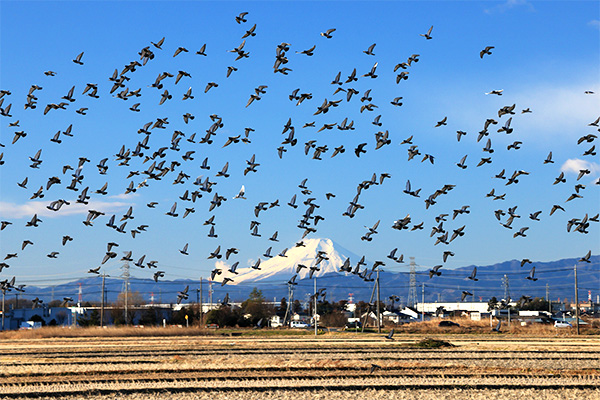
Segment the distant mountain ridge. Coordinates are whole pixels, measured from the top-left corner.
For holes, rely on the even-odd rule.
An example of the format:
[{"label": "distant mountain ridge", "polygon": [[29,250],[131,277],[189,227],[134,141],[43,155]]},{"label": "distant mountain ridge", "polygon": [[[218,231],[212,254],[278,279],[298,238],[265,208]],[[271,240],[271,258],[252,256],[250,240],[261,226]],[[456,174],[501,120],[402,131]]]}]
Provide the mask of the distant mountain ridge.
[{"label": "distant mountain ridge", "polygon": [[[284,257],[275,255],[261,262],[259,271],[250,267],[237,269],[238,275],[227,271],[228,265],[221,265],[222,272],[211,285],[206,278],[202,286],[202,302],[209,302],[209,291],[212,285],[212,296],[214,303],[228,294],[233,301],[243,301],[254,287],[260,289],[268,300],[289,297],[288,280],[297,274],[294,298],[304,302],[314,290],[314,281],[308,278],[310,267],[316,264],[316,256],[320,251],[326,258],[320,261],[314,274],[319,288],[326,287],[327,300],[349,299],[369,301],[374,291],[374,282],[366,282],[355,274],[339,272],[346,258],[350,258],[353,270],[361,257],[343,248],[330,239],[320,239],[304,239],[304,246],[290,248]],[[579,299],[586,300],[590,291],[594,301],[600,293],[600,256],[592,256],[589,263],[579,263],[577,258],[545,262],[526,263],[522,266],[520,260],[512,260],[487,266],[467,266],[449,270],[441,268],[442,275],[430,278],[428,270],[418,269],[415,276],[418,302],[424,296],[426,301],[455,302],[459,300],[463,290],[473,294],[466,301],[486,301],[491,297],[503,298],[506,288],[502,285],[505,274],[508,281],[508,293],[514,300],[522,295],[545,297],[547,284],[551,300],[574,298],[574,265],[579,264]],[[155,281],[131,277],[130,282],[131,291],[139,291],[145,301],[157,303],[175,303],[178,291],[190,286],[188,302],[196,302],[200,296],[200,280],[184,279]],[[83,290],[82,301],[100,302],[102,277],[93,276],[75,281],[50,287],[27,287],[25,293],[19,293],[20,298],[32,299],[38,297],[46,302],[55,299],[61,300],[65,297],[72,297],[77,303],[79,282]],[[410,286],[410,276],[408,272],[395,273],[385,271],[385,265],[380,275],[380,295],[382,301],[387,301],[391,295],[398,296],[401,303],[407,303]],[[123,286],[123,279],[106,277],[105,289],[109,303],[115,301]],[[476,267],[478,282],[467,279]],[[372,269],[372,265],[368,260],[365,266],[360,267],[361,271]],[[535,280],[526,279],[535,265]],[[230,278],[234,281],[222,286],[223,276]],[[298,263],[307,266],[296,273]]]}]

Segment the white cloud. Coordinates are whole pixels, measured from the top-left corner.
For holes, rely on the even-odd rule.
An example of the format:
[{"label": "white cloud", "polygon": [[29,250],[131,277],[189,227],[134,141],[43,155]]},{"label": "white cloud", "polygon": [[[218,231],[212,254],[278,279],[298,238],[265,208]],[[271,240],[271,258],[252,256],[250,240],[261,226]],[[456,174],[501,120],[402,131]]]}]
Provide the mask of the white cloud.
[{"label": "white cloud", "polygon": [[527,8],[527,10],[533,12],[535,10],[532,4],[526,0],[508,0],[492,8],[483,10],[485,13],[490,14],[496,12],[504,12],[519,6],[523,6]]},{"label": "white cloud", "polygon": [[600,20],[595,19],[597,20],[592,20],[588,22],[588,25],[593,27],[597,29],[600,29]]},{"label": "white cloud", "polygon": [[126,208],[133,205],[133,203],[119,202],[90,201],[87,205],[79,203],[72,199],[69,205],[63,205],[59,211],[52,211],[47,208],[51,201],[30,201],[24,204],[20,204],[5,202],[0,202],[0,215],[4,218],[17,218],[30,217],[34,215],[50,217],[61,217],[82,214],[87,214],[89,210],[94,210],[106,213],[112,213]]},{"label": "white cloud", "polygon": [[581,136],[587,124],[591,122],[597,117],[600,106],[600,97],[590,96],[583,93],[587,90],[598,91],[597,84],[587,85],[578,85],[555,87],[529,87],[511,96],[520,108],[530,108],[533,113],[519,116],[518,121],[514,121],[514,128],[526,137],[532,137],[540,139],[546,139],[550,137],[554,139],[562,138],[570,141]]},{"label": "white cloud", "polygon": [[125,200],[129,200],[135,197],[137,197],[140,195],[137,193],[122,193],[120,194],[108,196],[108,198],[120,199]]},{"label": "white cloud", "polygon": [[600,164],[579,159],[568,159],[561,167],[561,171],[566,172],[570,172],[575,174],[579,174],[579,171],[586,169],[590,171],[592,175],[596,175],[596,174],[600,173]]}]

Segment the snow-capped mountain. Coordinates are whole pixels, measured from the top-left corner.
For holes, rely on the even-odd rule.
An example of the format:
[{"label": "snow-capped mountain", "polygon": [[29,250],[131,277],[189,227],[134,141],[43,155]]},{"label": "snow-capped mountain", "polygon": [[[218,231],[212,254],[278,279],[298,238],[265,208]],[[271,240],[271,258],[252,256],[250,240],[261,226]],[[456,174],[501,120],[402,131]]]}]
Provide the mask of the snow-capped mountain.
[{"label": "snow-capped mountain", "polygon": [[[331,239],[322,238],[304,239],[304,246],[290,248],[286,253],[284,258],[278,255],[268,259],[261,258],[261,262],[258,270],[251,267],[237,269],[238,274],[236,275],[224,270],[222,275],[234,280],[228,284],[232,285],[249,282],[262,283],[273,281],[285,282],[296,275],[296,269],[299,264],[307,266],[297,273],[297,280],[308,278],[310,272],[309,268],[315,266],[319,268],[313,275],[318,277],[333,272],[343,274],[339,272],[346,258],[350,258],[353,263],[356,263],[360,257],[346,250],[334,243]],[[317,265],[317,255],[320,252],[328,258],[321,260]]]}]

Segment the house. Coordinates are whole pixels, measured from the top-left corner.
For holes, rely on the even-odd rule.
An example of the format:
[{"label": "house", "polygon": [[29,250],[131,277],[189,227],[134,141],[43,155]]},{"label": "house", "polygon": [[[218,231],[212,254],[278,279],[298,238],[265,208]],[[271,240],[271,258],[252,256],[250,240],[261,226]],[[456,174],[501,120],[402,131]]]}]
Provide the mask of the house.
[{"label": "house", "polygon": [[4,316],[4,330],[16,330],[20,328],[23,323],[27,323],[28,321],[39,322],[43,325],[58,326],[70,326],[74,324],[78,317],[86,311],[80,307],[54,307],[50,308],[45,306],[36,308],[20,308],[7,310]]}]

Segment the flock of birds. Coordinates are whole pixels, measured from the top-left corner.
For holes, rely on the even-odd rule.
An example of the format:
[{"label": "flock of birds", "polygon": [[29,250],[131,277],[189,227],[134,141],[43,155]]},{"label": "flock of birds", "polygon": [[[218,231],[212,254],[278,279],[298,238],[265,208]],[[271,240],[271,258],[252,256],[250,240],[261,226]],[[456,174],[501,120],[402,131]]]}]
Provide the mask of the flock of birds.
[{"label": "flock of birds", "polygon": [[[30,200],[51,197],[53,186],[63,186],[74,193],[74,199],[57,199],[48,201],[47,209],[58,213],[75,203],[87,205],[90,199],[108,195],[108,181],[96,190],[87,184],[82,171],[96,169],[99,175],[108,176],[109,169],[131,167],[131,163],[139,162],[140,168],[130,170],[127,179],[140,179],[138,184],[131,180],[124,193],[142,191],[151,183],[172,177],[174,187],[181,185],[187,187],[168,205],[150,202],[146,206],[151,209],[161,206],[166,217],[184,219],[195,213],[201,198],[205,197],[210,215],[203,223],[209,231],[208,238],[218,238],[214,213],[227,202],[246,200],[244,185],[232,199],[216,192],[217,179],[230,177],[228,161],[214,176],[199,177],[192,182],[193,168],[210,171],[209,157],[197,157],[193,145],[210,145],[218,139],[225,122],[221,116],[212,113],[210,126],[201,137],[174,129],[169,146],[153,147],[149,141],[155,132],[168,129],[168,117],[159,117],[143,125],[136,133],[142,138],[134,147],[121,146],[116,153],[94,161],[81,156],[75,165],[63,165],[62,174],[52,174],[42,186],[31,188],[28,176],[14,183],[31,193]],[[168,56],[164,37],[140,50],[136,59],[108,77],[112,88],[105,94],[97,83],[75,84],[54,103],[38,104],[38,94],[44,87],[33,84],[26,96],[23,117],[39,108],[45,115],[70,110],[80,95],[97,100],[106,95],[133,103],[128,109],[133,113],[140,113],[142,91],[160,91],[159,106],[173,100],[174,85],[191,79],[191,73],[182,70],[160,73],[147,89],[128,87],[134,73],[156,58]],[[319,214],[318,196],[313,196],[306,177],[298,186],[299,192],[283,205],[278,200],[259,202],[254,208],[254,217],[250,223],[250,235],[260,238],[260,215],[276,207],[304,208],[297,226],[302,232],[302,239],[314,233],[327,217]],[[319,102],[313,114],[317,119],[357,97],[360,102],[360,115],[369,115],[378,109],[370,89],[360,93],[351,85],[358,80],[377,79],[378,65],[376,61],[370,71],[361,75],[355,68],[345,79],[339,71],[332,80],[333,96],[341,94],[341,98]],[[466,224],[452,230],[446,223],[470,212],[470,205],[465,205],[450,212],[436,215],[431,227],[413,221],[410,214],[393,222],[392,229],[413,231],[429,229],[435,245],[448,245],[465,234]],[[382,128],[381,115],[376,115],[371,123],[378,130],[372,143],[362,142],[349,150],[342,143],[332,150],[314,139],[304,142],[303,152],[317,161],[329,152],[333,158],[348,153],[358,158],[372,148],[378,150],[392,143],[391,134]],[[496,116],[486,119],[477,135],[477,142],[484,141],[483,154],[474,164],[476,168],[492,162],[492,135],[513,133],[512,118],[518,111],[514,103],[499,109]],[[7,121],[13,137],[11,143],[1,143],[0,163],[7,181],[18,173],[3,161],[4,153],[28,140],[28,134],[13,117],[13,94],[8,90],[0,90],[0,115]],[[134,239],[149,229],[149,224],[133,224],[135,209],[131,207],[121,216],[90,209],[82,224],[91,228],[101,216],[106,218],[104,224],[118,235],[129,233]],[[110,241],[98,267],[89,269],[89,274],[100,274],[102,266],[111,260],[130,262],[138,268],[156,269],[153,276],[157,282],[167,274],[156,260],[146,260],[146,254],[133,255],[128,249],[119,258],[117,241]],[[540,221],[541,215],[567,212],[559,203],[548,210],[539,210],[522,218],[515,206],[496,210],[494,215],[503,228],[514,230],[513,238],[526,237],[529,226],[512,226],[519,220]],[[393,177],[388,173],[380,173],[358,183],[355,194],[341,215],[353,219],[364,207],[360,198],[368,188],[382,185]],[[403,194],[422,199],[427,210],[456,187],[448,183],[431,194],[424,194],[407,179]],[[257,35],[257,25],[253,24],[243,35],[241,44],[228,51],[236,57],[225,73],[227,78],[243,67],[236,62],[251,57],[245,43]],[[340,271],[359,276],[368,282],[373,280],[372,273],[386,262],[377,260],[369,269],[364,257],[354,265],[347,258]],[[279,159],[298,144],[297,130],[290,117],[281,129],[284,139],[276,150]],[[281,43],[275,48],[274,73],[289,75],[292,71],[288,53],[291,47],[290,43]],[[422,152],[411,135],[398,143],[406,151],[408,159],[435,164],[435,155]],[[591,224],[599,222],[599,215],[582,214],[568,220],[567,231],[587,234]],[[393,67],[396,85],[410,78],[410,70],[421,60],[416,52]],[[340,122],[317,125],[315,121],[306,122],[301,128],[318,132],[330,130],[351,131],[355,129],[353,120],[346,118]],[[306,269],[312,277],[328,254],[319,251],[310,265],[299,265],[287,284],[296,285],[299,272]],[[516,184],[530,172],[522,170],[509,171],[503,169],[492,178],[509,185]],[[243,133],[224,138],[222,148],[241,143],[251,145],[254,129],[247,127]],[[210,276],[213,282],[222,274],[221,285],[234,282],[239,261],[231,263],[226,277],[222,268],[213,269]],[[240,251],[234,247],[223,249],[218,245],[206,258],[210,260],[230,260]],[[294,89],[287,98],[298,106],[311,107],[312,93]],[[23,239],[21,248],[6,254],[0,265],[0,272],[10,267],[9,262],[34,244],[31,240]],[[581,179],[592,172],[582,168],[577,176],[572,195],[565,202],[581,198],[586,188]],[[74,123],[55,133],[49,141],[55,145],[75,136]],[[579,138],[577,144],[592,146],[583,150],[583,156],[596,156],[594,132]],[[251,107],[267,93],[268,85],[258,85],[249,96],[246,107]],[[247,158],[243,176],[259,173],[260,161],[254,154]],[[44,161],[44,146],[28,158],[33,172],[39,170]],[[25,286],[12,279],[0,280],[0,290],[24,291]],[[381,228],[379,220],[364,232],[360,239],[369,243]],[[404,263],[404,255],[396,247],[386,256],[392,263]],[[44,221],[36,213],[26,222],[25,227],[38,228]],[[270,246],[261,258],[286,257],[287,248],[275,254]],[[312,57],[316,51],[317,44],[295,52],[299,56]],[[506,200],[506,195],[493,189],[485,196],[494,200]],[[429,279],[441,276],[443,263],[429,269]],[[181,102],[195,99],[196,91],[191,86],[182,97]],[[21,222],[2,220],[0,229],[10,236],[10,225]],[[71,61],[85,69],[85,53],[81,52]],[[481,59],[491,57],[494,46],[487,46],[478,54]],[[320,34],[326,41],[334,38],[336,29],[328,29]],[[170,57],[178,57],[191,51],[179,45]],[[516,139],[505,151],[517,151],[524,144]],[[188,298],[189,286],[177,294],[178,303]],[[187,111],[182,117],[185,124],[192,123],[196,116]],[[205,94],[220,85],[212,80],[202,89]],[[467,169],[467,153],[455,165],[462,170]],[[242,13],[235,17],[237,24],[246,24],[248,13]],[[195,54],[201,57],[210,57],[204,43]],[[566,176],[562,172],[556,178],[554,185],[567,184]],[[389,102],[395,107],[403,107],[403,97],[396,97]],[[447,125],[449,117],[444,117],[431,126],[441,128]],[[75,239],[65,233],[61,241],[63,247]],[[456,254],[446,249],[442,257],[444,263]],[[433,40],[433,26],[420,36]],[[376,43],[362,52],[374,57]],[[459,143],[468,132],[458,130],[455,137]],[[183,255],[189,255],[189,242],[178,250]],[[485,95],[502,96],[504,90],[492,90]],[[86,106],[74,111],[84,117],[89,110]],[[277,244],[279,235],[276,230],[268,240]],[[526,278],[535,282],[535,265]],[[250,267],[260,271],[261,257]],[[466,279],[477,281],[477,268]],[[595,129],[599,127],[600,117],[588,125]],[[61,252],[52,250],[47,256],[56,259]],[[543,163],[554,164],[551,151]],[[590,262],[591,250],[579,261]],[[61,72],[46,71],[49,80]],[[329,192],[322,197],[327,201],[336,196]],[[461,301],[473,294],[463,290]],[[323,298],[326,292],[322,290],[314,295]],[[521,114],[533,112],[527,107]],[[532,261],[523,259],[522,266]],[[301,239],[295,246],[304,246]],[[73,300],[65,297],[65,304]],[[39,182],[37,175],[32,181]],[[36,299],[34,306],[42,301]]]}]

